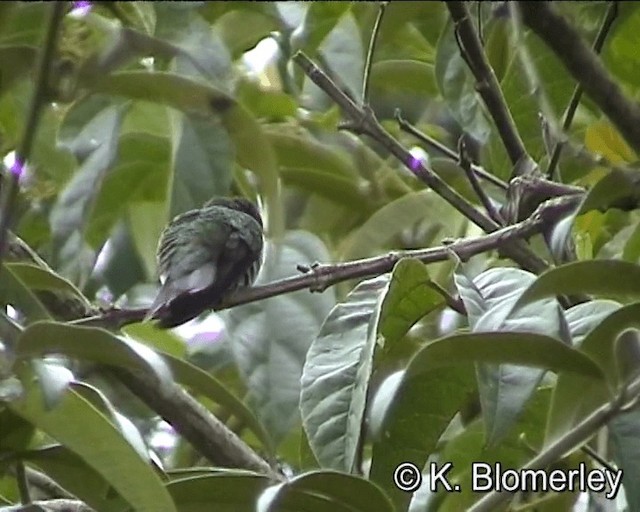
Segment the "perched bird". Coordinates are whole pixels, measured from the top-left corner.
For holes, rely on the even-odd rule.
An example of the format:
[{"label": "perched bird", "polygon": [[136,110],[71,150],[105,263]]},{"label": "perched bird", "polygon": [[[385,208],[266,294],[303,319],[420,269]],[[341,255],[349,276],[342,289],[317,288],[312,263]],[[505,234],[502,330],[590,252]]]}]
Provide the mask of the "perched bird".
[{"label": "perched bird", "polygon": [[157,252],[158,267],[162,286],[147,315],[147,319],[159,319],[158,326],[165,328],[175,327],[196,317],[206,310],[214,308],[239,287],[251,285],[260,269],[263,245],[263,228],[261,216],[255,204],[243,198],[214,198],[206,203],[202,208],[189,211],[174,218],[161,234]]}]

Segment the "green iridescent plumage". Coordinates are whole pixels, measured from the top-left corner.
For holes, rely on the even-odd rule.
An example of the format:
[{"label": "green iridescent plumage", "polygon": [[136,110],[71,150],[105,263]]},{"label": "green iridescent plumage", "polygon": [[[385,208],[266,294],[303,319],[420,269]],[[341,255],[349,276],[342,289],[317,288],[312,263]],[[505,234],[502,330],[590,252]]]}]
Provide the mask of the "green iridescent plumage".
[{"label": "green iridescent plumage", "polygon": [[204,311],[214,308],[237,288],[252,284],[260,268],[263,243],[261,217],[255,205],[244,198],[215,198],[199,209],[186,212],[173,219],[162,233],[157,251],[158,265],[162,286],[147,316],[159,320],[160,327],[174,327],[194,318]]}]

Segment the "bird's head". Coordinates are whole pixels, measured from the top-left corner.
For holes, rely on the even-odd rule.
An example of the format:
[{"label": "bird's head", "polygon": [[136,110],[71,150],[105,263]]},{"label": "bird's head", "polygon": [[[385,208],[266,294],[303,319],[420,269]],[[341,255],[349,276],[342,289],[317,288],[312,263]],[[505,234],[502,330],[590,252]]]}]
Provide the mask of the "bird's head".
[{"label": "bird's head", "polygon": [[263,225],[262,219],[258,207],[251,201],[242,197],[233,197],[229,198],[225,197],[215,197],[205,203],[204,208],[215,206],[221,206],[246,213],[255,219],[262,228]]}]

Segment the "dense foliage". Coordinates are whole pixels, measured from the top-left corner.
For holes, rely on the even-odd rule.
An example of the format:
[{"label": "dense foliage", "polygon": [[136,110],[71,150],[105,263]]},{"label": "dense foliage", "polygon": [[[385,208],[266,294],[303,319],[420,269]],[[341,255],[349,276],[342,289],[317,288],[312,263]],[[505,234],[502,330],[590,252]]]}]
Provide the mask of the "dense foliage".
[{"label": "dense foliage", "polygon": [[[349,511],[496,510],[506,506],[545,510],[571,510],[606,502],[607,509],[640,510],[640,336],[640,229],[637,153],[640,149],[640,3],[550,2],[543,8],[527,2],[0,2],[0,155],[4,160],[0,194],[0,510],[41,510],[150,511]],[[175,330],[163,331],[142,318],[157,293],[156,244],[166,222],[216,196],[243,195],[259,204],[265,220],[264,263],[255,289],[241,291],[220,310]],[[483,493],[472,491],[473,462],[500,463],[503,468],[624,469],[623,490],[611,501],[602,493],[559,492]],[[402,492],[394,478],[401,463],[424,471],[423,485]],[[429,489],[430,467],[452,462],[447,478],[460,492]]]}]

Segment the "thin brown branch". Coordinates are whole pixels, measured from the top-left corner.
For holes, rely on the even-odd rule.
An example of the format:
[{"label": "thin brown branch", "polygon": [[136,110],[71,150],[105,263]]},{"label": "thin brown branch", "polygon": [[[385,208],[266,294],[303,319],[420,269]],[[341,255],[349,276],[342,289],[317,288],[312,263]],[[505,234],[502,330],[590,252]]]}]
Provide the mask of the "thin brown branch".
[{"label": "thin brown branch", "polygon": [[574,27],[562,16],[555,11],[548,2],[519,2],[523,21],[547,44],[582,87],[587,94],[618,129],[623,137],[636,152],[640,154],[640,105],[626,96],[621,87],[609,73],[598,56],[589,47]]},{"label": "thin brown branch", "polygon": [[500,213],[495,207],[481,186],[472,167],[473,165],[467,151],[464,136],[459,138],[458,149],[459,158],[458,162],[460,166],[464,171],[476,195],[491,218],[499,225],[504,226],[505,222]]},{"label": "thin brown branch", "polygon": [[[396,109],[394,116],[399,125],[400,129],[412,135],[425,144],[441,153],[448,158],[455,161],[459,161],[460,157],[456,152],[432,137],[419,130],[405,119],[403,118],[400,110]],[[490,173],[480,166],[472,163],[471,168],[475,174],[503,190],[507,190],[508,186],[504,181]]]},{"label": "thin brown branch", "polygon": [[364,70],[362,96],[362,103],[368,103],[368,93],[371,69],[373,64],[373,57],[375,50],[382,21],[387,4],[387,2],[380,2],[377,16],[373,26],[368,50]]},{"label": "thin brown branch", "polygon": [[[447,260],[453,250],[462,260],[466,260],[477,254],[493,250],[500,250],[517,240],[533,236],[556,222],[575,207],[582,200],[580,194],[555,199],[545,202],[530,217],[523,221],[482,236],[458,240],[438,247],[414,250],[396,251],[380,256],[335,264],[317,264],[310,268],[300,267],[304,274],[290,277],[264,285],[239,290],[227,301],[218,308],[220,310],[304,289],[320,291],[343,281],[374,276],[391,271],[396,263],[403,258],[409,257],[418,259],[424,263],[432,263]],[[148,311],[145,307],[135,309],[114,309],[103,314],[74,321],[72,324],[98,326],[110,329],[117,329],[127,324],[142,321]]]},{"label": "thin brown branch", "polygon": [[194,446],[196,450],[215,465],[247,469],[266,475],[277,481],[282,477],[263,459],[201,404],[177,384],[169,385],[165,390],[159,388],[155,380],[142,374],[135,374],[126,370],[113,368],[109,371],[151,409],[157,413],[181,435]]},{"label": "thin brown branch", "polygon": [[[373,112],[368,106],[360,107],[337,87],[335,83],[302,52],[297,52],[292,59],[304,70],[307,76],[331,98],[339,105],[352,122],[352,132],[368,135],[394,156],[420,179],[465,216],[486,232],[491,232],[499,228],[498,224],[485,214],[463,198],[459,193],[450,187],[431,169],[415,157],[396,139],[387,132],[377,120]],[[548,268],[548,264],[533,252],[524,242],[517,240],[500,249],[503,254],[512,259],[522,267],[533,272],[538,273]],[[528,163],[531,159],[520,162],[520,165]]]},{"label": "thin brown branch", "polygon": [[49,5],[51,10],[44,42],[37,65],[37,74],[35,80],[35,85],[23,134],[15,155],[15,161],[7,177],[3,184],[0,205],[0,264],[4,255],[9,230],[13,221],[14,209],[19,187],[19,179],[24,172],[32,149],[43,108],[46,100],[50,74],[59,31],[66,6],[66,2],[53,2]]},{"label": "thin brown branch", "polygon": [[448,1],[446,5],[454,22],[463,54],[477,83],[477,90],[484,102],[494,122],[509,157],[517,174],[519,164],[530,158],[519,134],[502,92],[496,76],[487,59],[477,32],[473,24],[468,9],[463,1]]}]

